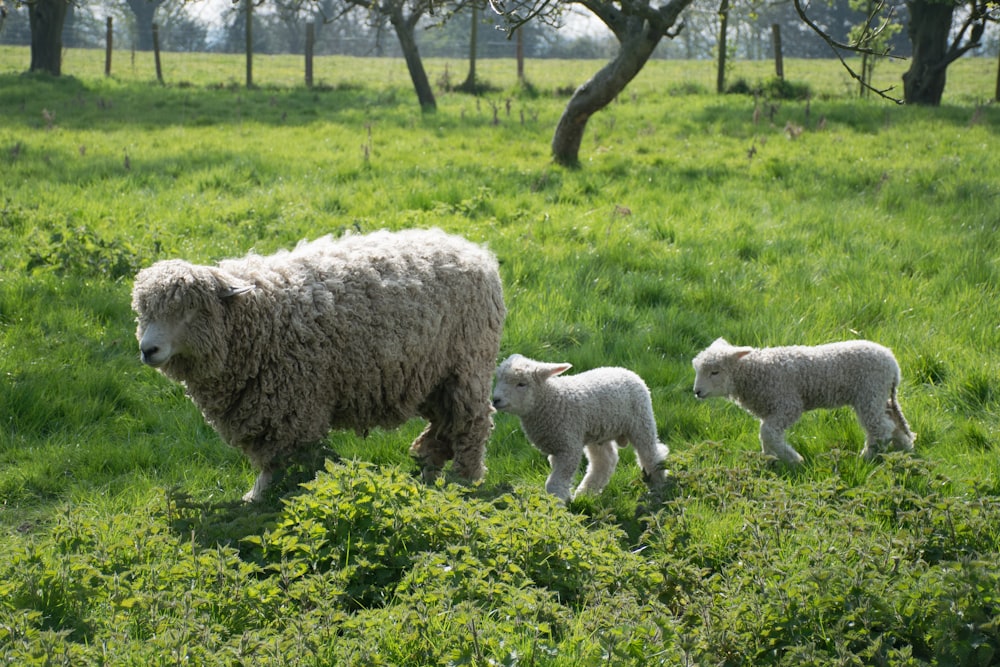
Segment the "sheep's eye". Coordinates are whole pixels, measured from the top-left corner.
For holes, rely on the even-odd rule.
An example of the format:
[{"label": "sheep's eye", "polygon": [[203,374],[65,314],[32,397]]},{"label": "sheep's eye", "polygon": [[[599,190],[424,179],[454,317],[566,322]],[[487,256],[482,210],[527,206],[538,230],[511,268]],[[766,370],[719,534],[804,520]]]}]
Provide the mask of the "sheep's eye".
[{"label": "sheep's eye", "polygon": [[516,385],[516,387],[520,388],[524,388],[528,385],[527,384],[526,382],[518,382]]},{"label": "sheep's eye", "polygon": [[716,376],[720,373],[719,372],[718,370],[713,370],[711,371],[710,372],[710,376]]}]

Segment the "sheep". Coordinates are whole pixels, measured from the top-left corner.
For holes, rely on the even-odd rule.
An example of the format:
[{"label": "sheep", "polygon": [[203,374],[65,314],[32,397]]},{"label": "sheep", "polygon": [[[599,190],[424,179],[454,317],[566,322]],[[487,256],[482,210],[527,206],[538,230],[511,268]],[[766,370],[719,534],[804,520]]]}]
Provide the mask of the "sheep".
[{"label": "sheep", "polygon": [[585,452],[588,462],[586,473],[572,497],[586,493],[599,494],[609,482],[618,462],[617,446],[633,445],[646,484],[654,491],[664,487],[666,474],[663,464],[669,449],[659,442],[649,389],[638,375],[624,368],[609,367],[599,368],[571,376],[557,377],[572,366],[568,363],[543,363],[514,353],[498,366],[492,404],[498,410],[518,416],[523,430],[529,441],[548,457],[551,470],[544,489],[565,502],[569,500],[573,477]]},{"label": "sheep", "polygon": [[275,475],[311,446],[323,441],[331,429],[352,429],[362,436],[373,427],[392,428],[419,414],[430,422],[409,449],[421,465],[426,479],[433,479],[450,459],[456,476],[475,483],[485,475],[485,444],[493,426],[490,387],[506,312],[496,257],[487,249],[436,229],[348,235],[337,240],[329,235],[265,257],[254,253],[208,267],[174,259],[157,262],[136,275],[132,296],[142,361],[185,386],[186,392],[225,441],[243,452],[260,472],[244,501],[259,501]]},{"label": "sheep", "polygon": [[913,451],[914,437],[897,401],[897,389],[902,377],[899,366],[890,349],[866,340],[857,340],[814,346],[795,346],[764,348],[735,347],[721,337],[692,359],[695,372],[694,394],[699,399],[722,396],[728,398],[761,420],[760,437],[763,453],[793,465],[801,464],[804,458],[785,441],[785,431],[796,423],[804,411],[822,408],[852,407],[866,433],[865,445],[861,455],[866,461],[875,458],[888,441],[895,450]]}]

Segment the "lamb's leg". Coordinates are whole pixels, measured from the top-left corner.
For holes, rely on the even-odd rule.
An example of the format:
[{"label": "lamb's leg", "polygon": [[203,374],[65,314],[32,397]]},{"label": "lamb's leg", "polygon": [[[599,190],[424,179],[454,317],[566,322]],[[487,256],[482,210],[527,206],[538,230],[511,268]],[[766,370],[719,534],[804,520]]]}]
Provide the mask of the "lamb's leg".
[{"label": "lamb's leg", "polygon": [[668,447],[657,440],[655,428],[650,438],[636,439],[632,444],[635,450],[636,456],[643,473],[643,480],[652,491],[664,486],[667,476],[664,466],[664,462],[669,452]]},{"label": "lamb's leg", "polygon": [[870,461],[877,457],[884,449],[885,444],[892,441],[896,426],[883,405],[870,406],[866,405],[853,406],[858,419],[866,433],[865,445],[860,455],[863,459]]},{"label": "lamb's leg", "polygon": [[263,499],[264,493],[269,486],[273,476],[272,472],[264,470],[260,472],[252,487],[242,498],[244,502],[257,502]]},{"label": "lamb's leg", "polygon": [[550,474],[545,485],[546,491],[566,502],[569,500],[573,477],[578,469],[583,455],[582,448],[558,455],[550,455],[548,458],[551,468]]},{"label": "lamb's leg", "polygon": [[914,448],[915,435],[911,430],[899,405],[895,395],[895,389],[887,402],[886,408],[886,412],[894,426],[891,438],[894,449],[901,451],[907,451],[912,452]]},{"label": "lamb's leg", "polygon": [[588,462],[588,466],[584,477],[573,496],[590,493],[596,495],[602,491],[611,479],[619,459],[618,448],[614,440],[601,443],[593,443],[586,445],[585,452]]},{"label": "lamb's leg", "polygon": [[792,465],[797,465],[803,463],[803,458],[786,441],[784,436],[785,430],[797,420],[797,415],[795,419],[769,418],[761,421],[760,438],[763,453],[768,456],[772,456]]}]

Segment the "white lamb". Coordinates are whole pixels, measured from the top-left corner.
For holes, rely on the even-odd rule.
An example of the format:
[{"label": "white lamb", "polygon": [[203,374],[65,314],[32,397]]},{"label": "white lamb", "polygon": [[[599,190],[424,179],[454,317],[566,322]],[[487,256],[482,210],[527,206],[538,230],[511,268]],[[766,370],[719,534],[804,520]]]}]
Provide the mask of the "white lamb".
[{"label": "white lamb", "polygon": [[901,379],[898,363],[889,349],[870,341],[858,340],[815,346],[795,346],[766,348],[736,347],[720,337],[693,359],[695,373],[694,393],[698,399],[725,396],[761,420],[760,437],[763,453],[791,464],[799,464],[804,459],[785,441],[784,432],[797,422],[803,412],[818,408],[852,407],[867,434],[862,455],[867,461],[877,456],[887,442],[896,450],[912,451],[915,436],[911,431],[897,401],[897,389]]},{"label": "white lamb", "polygon": [[505,313],[497,259],[485,248],[439,230],[408,230],[319,239],[270,256],[250,255],[208,266],[167,259],[141,271],[134,282],[132,305],[139,318],[137,332],[143,362],[180,383],[223,439],[249,457],[261,472],[245,500],[260,500],[272,477],[335,428],[350,428],[363,435],[372,427],[394,427],[419,414],[430,423],[409,449],[432,478],[450,459],[457,476],[476,482],[484,476],[485,445],[492,427],[490,382],[497,356]]},{"label": "white lamb", "polygon": [[503,361],[497,369],[493,400],[495,409],[519,416],[525,434],[535,447],[547,455],[551,468],[545,487],[548,492],[566,501],[570,498],[572,481],[585,451],[588,461],[587,471],[574,495],[585,493],[599,494],[610,480],[618,461],[617,446],[633,445],[646,483],[653,490],[661,488],[667,478],[663,463],[669,449],[659,442],[649,389],[638,375],[624,368],[604,367],[571,376],[557,377],[572,366],[567,363],[544,363],[515,354]]}]

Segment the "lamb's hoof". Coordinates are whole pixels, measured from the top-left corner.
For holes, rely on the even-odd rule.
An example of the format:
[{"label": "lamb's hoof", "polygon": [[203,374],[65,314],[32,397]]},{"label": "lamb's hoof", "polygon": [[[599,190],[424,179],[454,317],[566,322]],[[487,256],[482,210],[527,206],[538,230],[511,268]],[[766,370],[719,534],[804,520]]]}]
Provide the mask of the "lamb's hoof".
[{"label": "lamb's hoof", "polygon": [[258,502],[263,499],[263,494],[256,494],[252,488],[251,490],[246,493],[242,497],[242,501],[248,503],[254,503]]}]

